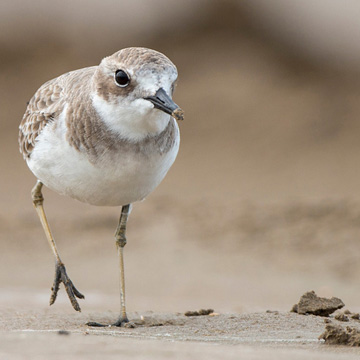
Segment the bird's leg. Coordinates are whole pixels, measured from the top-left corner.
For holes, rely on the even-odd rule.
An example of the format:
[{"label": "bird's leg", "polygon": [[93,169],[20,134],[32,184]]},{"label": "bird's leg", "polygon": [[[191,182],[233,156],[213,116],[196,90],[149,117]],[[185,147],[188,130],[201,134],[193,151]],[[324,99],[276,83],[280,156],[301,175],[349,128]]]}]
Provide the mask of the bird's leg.
[{"label": "bird's leg", "polygon": [[126,226],[128,218],[131,208],[131,203],[122,207],[121,213],[119,221],[118,226],[115,233],[115,237],[119,258],[120,285],[120,316],[118,320],[114,324],[110,325],[106,325],[96,322],[88,322],[87,326],[100,327],[115,326],[119,327],[124,326],[127,322],[130,327],[134,327],[134,324],[130,323],[129,322],[126,312],[125,299],[125,281],[124,270],[123,249],[126,244]]},{"label": "bird's leg", "polygon": [[112,326],[121,326],[125,323],[129,322],[126,312],[125,297],[125,285],[124,266],[123,249],[127,242],[126,237],[126,227],[129,214],[131,209],[131,205],[129,204],[122,207],[121,213],[118,226],[115,233],[115,237],[119,258],[119,264],[120,286],[120,309],[121,311],[119,319]]},{"label": "bird's leg", "polygon": [[31,193],[32,197],[33,204],[36,210],[41,222],[43,228],[52,251],[55,257],[55,275],[54,282],[50,299],[50,306],[55,302],[59,288],[61,282],[63,282],[67,293],[73,307],[77,311],[81,311],[80,307],[75,297],[82,299],[85,297],[77,290],[68,276],[64,265],[62,262],[56,247],[56,245],[49,226],[45,213],[43,206],[44,199],[41,191],[43,184],[38,180]]}]

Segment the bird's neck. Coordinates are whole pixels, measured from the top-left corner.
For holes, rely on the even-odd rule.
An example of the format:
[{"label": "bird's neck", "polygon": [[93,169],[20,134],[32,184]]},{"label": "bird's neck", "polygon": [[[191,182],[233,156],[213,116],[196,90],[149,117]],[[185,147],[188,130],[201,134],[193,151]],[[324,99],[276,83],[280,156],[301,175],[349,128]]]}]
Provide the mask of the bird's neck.
[{"label": "bird's neck", "polygon": [[143,107],[142,104],[130,106],[122,106],[117,103],[110,103],[99,96],[95,95],[92,100],[95,109],[99,117],[111,132],[116,134],[122,138],[131,141],[140,141],[148,137],[155,136],[163,131],[168,125],[171,118],[169,115],[150,107]]}]

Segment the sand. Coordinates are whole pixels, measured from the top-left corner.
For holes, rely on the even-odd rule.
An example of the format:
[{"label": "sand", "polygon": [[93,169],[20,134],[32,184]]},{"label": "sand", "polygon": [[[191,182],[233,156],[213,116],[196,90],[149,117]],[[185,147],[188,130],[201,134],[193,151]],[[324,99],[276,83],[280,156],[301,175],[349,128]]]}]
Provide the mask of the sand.
[{"label": "sand", "polygon": [[[99,321],[110,322],[117,316],[111,312],[88,315],[83,314],[73,315],[63,314],[59,311],[1,311],[2,320],[0,346],[0,355],[4,358],[18,359],[27,356],[43,359],[47,357],[60,358],[64,356],[70,359],[85,358],[95,359],[99,356],[114,358],[120,354],[137,358],[183,358],[190,359],[211,357],[215,358],[221,354],[226,359],[232,359],[241,356],[247,359],[270,358],[285,358],[290,355],[299,358],[321,359],[327,356],[331,359],[341,354],[341,358],[354,359],[359,355],[360,351],[352,347],[325,345],[323,340],[317,339],[325,327],[324,318],[313,315],[299,315],[294,313],[273,311],[242,314],[216,314],[212,316],[203,316],[189,317],[182,314],[145,312],[128,314],[137,327],[133,328],[92,328],[83,324],[91,317]],[[338,335],[339,331],[347,332],[332,318],[327,326],[327,332],[332,329],[331,335],[322,334],[327,343],[355,345],[350,338],[347,343]],[[352,319],[349,326],[353,333],[360,330],[360,322]]]}]

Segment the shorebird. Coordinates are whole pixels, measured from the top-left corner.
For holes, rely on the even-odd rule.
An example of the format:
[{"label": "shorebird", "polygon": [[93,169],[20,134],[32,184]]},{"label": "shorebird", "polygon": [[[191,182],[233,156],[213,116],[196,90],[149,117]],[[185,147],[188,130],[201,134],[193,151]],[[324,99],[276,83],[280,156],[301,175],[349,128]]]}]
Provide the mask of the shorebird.
[{"label": "shorebird", "polygon": [[[158,186],[175,160],[178,152],[180,140],[179,130],[176,120],[183,120],[183,112],[172,98],[178,74],[175,65],[164,55],[156,51],[144,48],[126,48],[104,58],[99,65],[69,72],[43,84],[29,102],[19,128],[19,141],[20,151],[37,180],[36,184],[32,190],[32,200],[55,258],[55,279],[51,290],[50,305],[55,301],[62,282],[73,307],[77,311],[81,311],[77,298],[83,299],[84,295],[77,290],[67,273],[58,251],[44,211],[42,189],[43,185],[62,195],[66,195],[86,203],[101,206],[121,206],[121,212],[115,238],[119,259],[120,287],[120,316],[113,326],[121,326],[129,322],[126,312],[123,250],[126,243],[126,226],[132,203],[142,200]],[[102,324],[88,323],[94,326]]]}]

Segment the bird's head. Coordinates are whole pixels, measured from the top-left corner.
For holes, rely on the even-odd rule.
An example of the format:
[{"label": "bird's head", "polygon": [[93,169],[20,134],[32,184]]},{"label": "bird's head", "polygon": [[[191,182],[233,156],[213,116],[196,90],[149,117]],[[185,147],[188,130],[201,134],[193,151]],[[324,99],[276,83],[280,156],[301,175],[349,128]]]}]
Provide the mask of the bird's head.
[{"label": "bird's head", "polygon": [[183,120],[183,112],[180,108],[171,98],[174,91],[178,74],[175,65],[164,55],[156,51],[144,48],[126,48],[102,60],[93,77],[93,103],[100,116],[110,129],[129,139],[138,140],[149,135],[158,133],[164,129],[170,120],[170,116],[178,120]]}]

